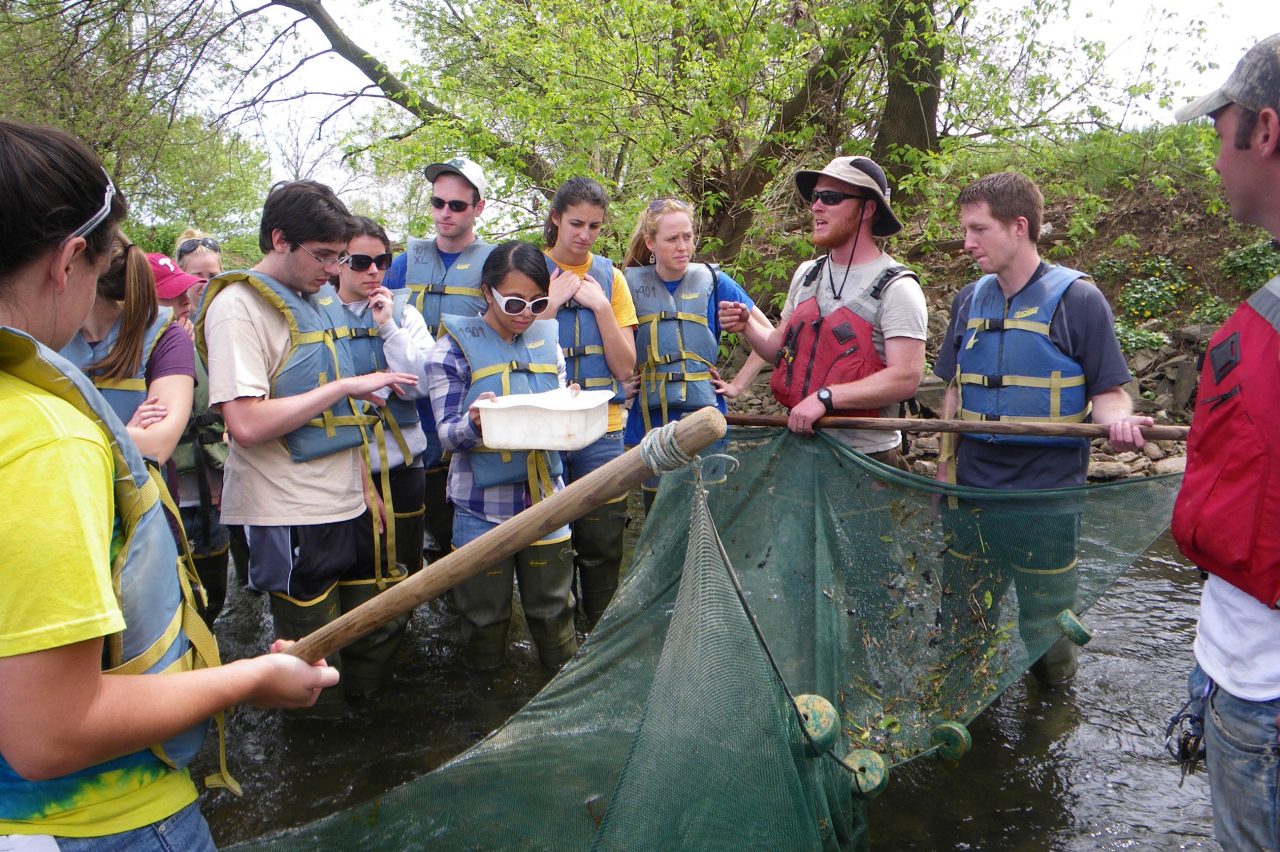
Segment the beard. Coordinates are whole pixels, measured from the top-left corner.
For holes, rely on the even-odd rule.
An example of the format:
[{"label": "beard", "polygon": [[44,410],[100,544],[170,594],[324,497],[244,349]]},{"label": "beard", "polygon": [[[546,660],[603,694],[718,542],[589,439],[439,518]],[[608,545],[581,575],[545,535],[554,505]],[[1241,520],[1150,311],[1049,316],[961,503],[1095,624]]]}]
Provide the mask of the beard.
[{"label": "beard", "polygon": [[828,218],[825,233],[821,234],[814,233],[811,237],[811,241],[816,247],[832,249],[840,247],[851,240],[857,232],[861,217]]}]

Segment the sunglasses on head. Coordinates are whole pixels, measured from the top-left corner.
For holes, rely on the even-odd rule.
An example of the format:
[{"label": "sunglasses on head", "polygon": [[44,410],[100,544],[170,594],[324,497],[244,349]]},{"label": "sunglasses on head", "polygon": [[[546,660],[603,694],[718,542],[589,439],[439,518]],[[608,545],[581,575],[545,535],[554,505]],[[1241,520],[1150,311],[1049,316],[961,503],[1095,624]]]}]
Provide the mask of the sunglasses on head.
[{"label": "sunglasses on head", "polygon": [[663,210],[669,205],[684,209],[689,209],[691,205],[681,199],[669,196],[656,198],[648,204],[648,211],[652,213],[657,213]]},{"label": "sunglasses on head", "polygon": [[106,186],[104,192],[103,206],[88,220],[69,235],[67,239],[85,237],[99,226],[110,214],[114,197],[117,191],[109,175],[104,168],[103,172],[106,179]]},{"label": "sunglasses on head", "polygon": [[339,258],[339,264],[348,265],[354,272],[364,272],[374,265],[379,270],[384,271],[388,270],[392,263],[392,254],[385,253],[374,257],[364,254],[346,254]]},{"label": "sunglasses on head", "polygon": [[446,200],[436,196],[432,196],[430,202],[433,208],[437,210],[443,209],[447,206],[450,211],[457,213],[464,212],[473,203],[460,200]]},{"label": "sunglasses on head", "polygon": [[819,201],[826,206],[836,206],[849,199],[868,200],[867,196],[830,190],[821,190],[810,193],[809,202]]},{"label": "sunglasses on head", "polygon": [[180,244],[177,251],[177,259],[180,259],[186,255],[194,251],[201,246],[207,248],[216,253],[220,253],[220,246],[218,242],[212,238],[209,237],[188,239]]},{"label": "sunglasses on head", "polygon": [[507,315],[516,316],[524,312],[527,308],[534,316],[543,313],[549,307],[549,298],[544,296],[529,301],[521,297],[513,296],[505,296],[495,291],[490,292],[502,311]]}]

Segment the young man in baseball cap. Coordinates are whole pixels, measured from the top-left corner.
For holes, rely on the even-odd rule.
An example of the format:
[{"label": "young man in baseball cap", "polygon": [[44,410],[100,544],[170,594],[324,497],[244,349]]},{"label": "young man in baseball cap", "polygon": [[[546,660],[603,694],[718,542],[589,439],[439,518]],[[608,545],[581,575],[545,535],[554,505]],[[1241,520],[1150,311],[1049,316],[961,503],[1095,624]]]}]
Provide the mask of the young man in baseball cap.
[{"label": "young man in baseball cap", "polygon": [[[409,240],[405,252],[395,258],[384,279],[384,286],[393,290],[407,286],[412,292],[411,303],[423,316],[432,335],[438,337],[442,329],[441,317],[447,314],[473,316],[483,312],[484,304],[479,285],[481,269],[492,247],[475,236],[475,222],[484,209],[487,182],[480,166],[464,156],[427,166],[423,173],[431,183],[431,216],[436,230],[435,237]],[[428,398],[418,400],[420,422],[427,439],[427,448],[421,458],[426,477],[425,518],[430,559],[435,559],[451,551],[453,509],[446,499],[448,461],[441,448]]]}]

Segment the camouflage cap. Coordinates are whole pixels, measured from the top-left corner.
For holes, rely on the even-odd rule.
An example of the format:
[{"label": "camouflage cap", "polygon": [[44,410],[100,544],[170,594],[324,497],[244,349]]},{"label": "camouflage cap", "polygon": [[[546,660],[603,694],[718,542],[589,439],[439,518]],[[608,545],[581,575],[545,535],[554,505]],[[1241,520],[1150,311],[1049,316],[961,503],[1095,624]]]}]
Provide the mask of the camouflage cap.
[{"label": "camouflage cap", "polygon": [[1280,33],[1260,41],[1244,55],[1226,82],[1218,89],[1182,107],[1175,112],[1177,122],[1186,122],[1215,112],[1233,102],[1257,113],[1266,108],[1280,110]]}]

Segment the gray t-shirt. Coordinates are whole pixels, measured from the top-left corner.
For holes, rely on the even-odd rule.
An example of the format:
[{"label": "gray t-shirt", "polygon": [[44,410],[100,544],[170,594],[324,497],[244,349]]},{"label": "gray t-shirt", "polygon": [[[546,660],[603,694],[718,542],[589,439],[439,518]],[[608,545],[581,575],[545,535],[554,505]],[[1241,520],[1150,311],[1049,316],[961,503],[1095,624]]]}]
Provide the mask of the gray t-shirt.
[{"label": "gray t-shirt", "polygon": [[[1090,447],[1060,447],[1017,444],[998,444],[961,437],[957,451],[956,481],[963,486],[1020,489],[1054,488],[1083,484],[1086,480]],[[1050,340],[1065,354],[1081,365],[1089,398],[1126,383],[1132,378],[1116,337],[1112,312],[1103,294],[1088,279],[1078,279],[1067,288],[1050,323]],[[941,379],[950,382],[955,378],[958,352],[966,329],[976,281],[964,287],[954,299],[950,322],[939,350],[933,373]],[[1038,280],[1050,267],[1042,263],[1027,283]]]},{"label": "gray t-shirt", "polygon": [[[887,268],[898,263],[890,256],[884,253],[871,263],[842,266],[828,258],[815,281],[806,289],[803,284],[816,260],[807,261],[799,266],[794,274],[780,318],[780,324],[785,325],[799,302],[810,295],[817,299],[820,312],[824,317],[841,306],[852,308],[855,301],[868,299],[867,292]],[[884,289],[876,303],[873,327],[873,344],[881,359],[885,358],[885,339],[897,337],[925,340],[927,336],[927,307],[921,287],[914,277],[899,278]],[[867,454],[889,450],[901,444],[901,433],[855,430],[830,430],[830,434],[848,446]],[[881,409],[881,416],[898,417],[898,407],[895,402]]]}]

